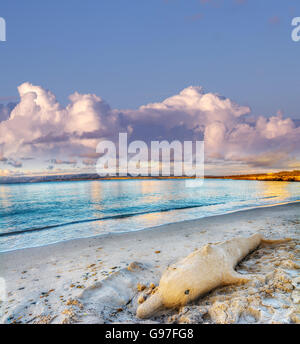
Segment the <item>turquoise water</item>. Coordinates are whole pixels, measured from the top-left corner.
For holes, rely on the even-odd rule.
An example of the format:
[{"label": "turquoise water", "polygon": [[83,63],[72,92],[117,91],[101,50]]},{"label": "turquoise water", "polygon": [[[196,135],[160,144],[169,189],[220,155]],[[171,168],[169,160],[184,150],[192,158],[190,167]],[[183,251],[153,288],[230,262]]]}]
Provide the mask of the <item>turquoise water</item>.
[{"label": "turquoise water", "polygon": [[237,181],[217,179],[208,179],[202,184],[186,187],[186,180],[136,180],[102,181],[61,182],[27,184],[0,185],[0,251],[5,251],[48,244],[65,240],[115,232],[133,231],[169,223],[199,218],[262,205],[268,205],[300,199],[300,183],[244,181]]}]

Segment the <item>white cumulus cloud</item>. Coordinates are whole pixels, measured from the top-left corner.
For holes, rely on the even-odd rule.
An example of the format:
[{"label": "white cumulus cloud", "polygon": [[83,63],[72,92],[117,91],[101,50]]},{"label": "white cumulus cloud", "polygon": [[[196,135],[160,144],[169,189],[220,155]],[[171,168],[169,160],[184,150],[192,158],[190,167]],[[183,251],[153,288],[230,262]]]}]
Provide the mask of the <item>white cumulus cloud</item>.
[{"label": "white cumulus cloud", "polygon": [[9,107],[0,106],[0,164],[21,168],[20,160],[31,165],[32,159],[26,162],[26,158],[44,159],[45,168],[49,167],[49,160],[52,165],[77,165],[81,161],[83,166],[92,166],[96,156],[96,147],[100,139],[116,139],[119,132],[128,132],[130,140],[139,139],[149,142],[151,140],[205,140],[206,161],[230,161],[256,167],[278,168],[292,165],[299,160],[300,130],[292,119],[283,117],[281,113],[267,118],[262,116],[250,118],[251,108],[240,105],[229,99],[213,93],[205,93],[201,87],[189,87],[161,102],[148,104],[134,110],[130,109],[121,110],[113,109],[99,96],[92,94],[80,94],[76,92],[69,97],[69,105],[62,106],[51,91],[46,90],[40,86],[24,83],[19,86],[20,103]]}]

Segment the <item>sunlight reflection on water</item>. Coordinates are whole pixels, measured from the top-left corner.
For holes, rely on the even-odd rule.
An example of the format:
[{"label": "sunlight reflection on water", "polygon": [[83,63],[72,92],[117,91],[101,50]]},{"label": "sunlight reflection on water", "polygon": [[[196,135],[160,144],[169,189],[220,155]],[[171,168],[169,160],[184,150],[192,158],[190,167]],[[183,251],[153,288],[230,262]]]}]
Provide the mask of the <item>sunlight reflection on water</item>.
[{"label": "sunlight reflection on water", "polygon": [[[186,180],[136,180],[59,182],[28,184],[0,185],[0,242],[0,251],[9,250],[19,248],[43,245],[64,240],[113,232],[133,231],[158,225],[219,214],[246,208],[298,200],[300,196],[299,183],[227,180],[219,179],[208,179],[193,187],[186,187]],[[2,236],[13,232],[22,232],[16,235]]]}]

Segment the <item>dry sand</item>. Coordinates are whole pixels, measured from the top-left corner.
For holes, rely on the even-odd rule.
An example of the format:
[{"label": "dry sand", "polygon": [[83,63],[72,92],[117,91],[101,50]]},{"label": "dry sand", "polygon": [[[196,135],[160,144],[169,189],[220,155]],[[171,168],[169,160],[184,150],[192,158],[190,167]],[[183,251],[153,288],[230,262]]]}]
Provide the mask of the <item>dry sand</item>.
[{"label": "dry sand", "polygon": [[[6,294],[0,293],[0,323],[191,323],[300,323],[300,283],[299,264],[300,252],[300,203],[265,207],[201,219],[166,225],[137,232],[101,236],[85,239],[78,239],[42,247],[14,251],[0,254],[0,288],[5,284]],[[263,246],[248,256],[236,268],[237,272],[249,274],[254,278],[244,286],[231,286],[218,288],[192,304],[180,309],[164,311],[155,317],[148,320],[137,319],[135,315],[138,302],[147,297],[153,287],[158,284],[161,275],[167,266],[186,256],[194,250],[210,242],[214,243],[230,239],[237,236],[247,236],[258,232],[269,238],[292,237],[293,241],[275,246]]]}]

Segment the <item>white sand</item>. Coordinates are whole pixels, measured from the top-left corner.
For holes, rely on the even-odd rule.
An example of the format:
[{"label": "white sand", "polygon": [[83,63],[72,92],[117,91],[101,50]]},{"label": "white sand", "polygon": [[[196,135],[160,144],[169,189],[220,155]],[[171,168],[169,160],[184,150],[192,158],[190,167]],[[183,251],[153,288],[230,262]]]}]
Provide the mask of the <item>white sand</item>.
[{"label": "white sand", "polygon": [[[1,311],[1,323],[19,322],[24,323],[111,323],[122,322],[231,323],[291,323],[300,321],[300,276],[298,267],[300,251],[300,202],[272,207],[266,207],[196,220],[182,222],[136,232],[121,234],[114,234],[86,239],[79,239],[38,248],[32,248],[0,254],[0,284],[3,298],[3,284],[6,288],[6,299],[0,303]],[[169,310],[147,321],[138,320],[135,315],[139,297],[150,292],[148,288],[139,292],[137,287],[138,283],[149,286],[151,282],[157,285],[161,275],[167,266],[186,256],[194,250],[209,242],[219,242],[238,236],[247,236],[257,232],[261,233],[268,238],[292,237],[294,241],[273,247],[262,247],[247,257],[236,269],[240,272],[252,275],[254,280],[243,286],[234,286],[219,288],[192,304],[178,310]]]}]

